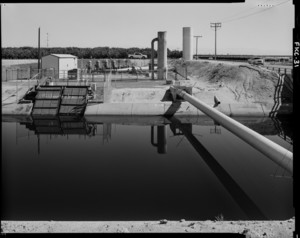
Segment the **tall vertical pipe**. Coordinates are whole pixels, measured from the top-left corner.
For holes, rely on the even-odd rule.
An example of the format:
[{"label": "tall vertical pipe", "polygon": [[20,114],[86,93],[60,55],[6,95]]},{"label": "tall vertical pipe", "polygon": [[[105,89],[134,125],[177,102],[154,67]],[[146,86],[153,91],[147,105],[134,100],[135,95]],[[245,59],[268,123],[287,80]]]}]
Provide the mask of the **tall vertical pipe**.
[{"label": "tall vertical pipe", "polygon": [[152,73],[151,74],[151,79],[154,80],[154,42],[159,40],[157,39],[159,38],[154,38],[151,42],[151,67],[150,69]]},{"label": "tall vertical pipe", "polygon": [[157,63],[158,67],[157,68],[158,80],[167,80],[167,52],[166,31],[162,32],[158,32],[158,56]]},{"label": "tall vertical pipe", "polygon": [[193,31],[191,27],[183,27],[183,59],[186,60],[192,60],[193,52],[192,54],[193,43],[192,38],[193,40]]}]

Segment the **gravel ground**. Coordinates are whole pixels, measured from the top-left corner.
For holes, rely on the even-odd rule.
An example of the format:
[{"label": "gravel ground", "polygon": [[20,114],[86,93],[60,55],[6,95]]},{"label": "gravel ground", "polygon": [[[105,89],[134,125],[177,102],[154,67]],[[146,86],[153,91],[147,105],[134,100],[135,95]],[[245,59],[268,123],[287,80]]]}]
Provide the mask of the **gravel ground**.
[{"label": "gravel ground", "polygon": [[293,237],[293,233],[295,224],[295,219],[294,218],[284,221],[223,221],[219,220],[213,221],[187,221],[183,219],[179,221],[169,221],[164,219],[159,221],[134,221],[96,222],[78,222],[44,221],[1,221],[1,233],[83,233],[152,233],[169,233],[173,232],[180,233],[226,233],[243,234],[248,238],[258,238],[262,237],[267,238],[275,238],[282,237],[286,238]]}]

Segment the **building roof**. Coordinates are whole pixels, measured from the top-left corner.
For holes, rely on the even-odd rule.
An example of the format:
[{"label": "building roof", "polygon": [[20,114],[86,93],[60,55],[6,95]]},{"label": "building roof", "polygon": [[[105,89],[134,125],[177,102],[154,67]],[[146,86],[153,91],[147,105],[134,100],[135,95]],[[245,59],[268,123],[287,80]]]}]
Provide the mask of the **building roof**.
[{"label": "building roof", "polygon": [[51,54],[49,55],[55,56],[59,58],[76,58],[78,57],[70,54]]}]

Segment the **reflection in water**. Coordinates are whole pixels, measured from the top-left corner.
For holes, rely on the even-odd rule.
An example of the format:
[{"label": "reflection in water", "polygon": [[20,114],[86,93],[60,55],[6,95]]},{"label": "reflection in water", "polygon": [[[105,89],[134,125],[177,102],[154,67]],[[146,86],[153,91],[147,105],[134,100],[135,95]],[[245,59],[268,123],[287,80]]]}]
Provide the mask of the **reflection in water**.
[{"label": "reflection in water", "polygon": [[266,217],[255,204],[226,171],[217,161],[212,155],[195,137],[192,132],[192,128],[191,124],[182,124],[176,117],[172,117],[168,119],[173,123],[169,126],[173,127],[172,131],[175,131],[175,128],[179,128],[183,133],[184,135],[199,154],[200,156],[206,163],[233,198],[241,208],[247,215],[249,219],[252,217],[256,217],[256,219],[262,220],[266,220]]},{"label": "reflection in water", "polygon": [[[21,134],[35,137],[36,148],[41,158],[45,158],[49,152],[48,148],[61,150],[62,156],[57,162],[56,158],[37,160],[28,160],[28,165],[33,171],[28,175],[22,175],[25,181],[31,181],[25,176],[36,176],[34,180],[39,179],[38,172],[34,172],[35,168],[40,166],[41,171],[47,171],[48,165],[50,173],[54,173],[57,179],[49,175],[49,179],[41,179],[50,190],[47,194],[51,202],[57,196],[63,196],[75,195],[74,199],[78,204],[91,202],[91,207],[81,209],[76,216],[66,208],[69,200],[59,205],[61,212],[51,219],[58,220],[70,219],[72,214],[80,220],[119,220],[147,220],[164,218],[171,219],[191,218],[201,220],[212,219],[221,213],[225,215],[225,219],[250,219],[254,220],[275,219],[285,219],[293,215],[292,204],[287,204],[287,200],[291,199],[290,181],[285,180],[271,181],[269,172],[278,167],[265,157],[249,147],[249,157],[241,159],[234,164],[229,161],[230,155],[223,154],[219,155],[219,151],[235,151],[246,156],[248,152],[238,151],[240,147],[246,148],[244,144],[224,129],[209,119],[175,118],[142,118],[124,117],[82,118],[65,116],[56,118],[37,117],[21,122],[28,130],[16,131],[16,138]],[[16,205],[21,192],[15,192],[11,203],[9,195],[12,188],[18,188],[22,181],[6,184],[12,187],[1,192],[6,196],[6,217],[17,220],[30,215],[21,212],[25,209]],[[276,135],[276,128],[270,121],[245,119],[243,122],[261,133],[267,132],[268,135]],[[6,150],[3,164],[9,174],[3,175],[7,182],[17,179],[12,177],[16,168],[25,167],[24,161],[10,158]],[[79,141],[75,143],[74,152],[69,154],[71,163],[63,167],[64,154],[68,153],[67,144],[75,140],[77,135]],[[281,197],[254,192],[259,189],[271,188],[270,184],[277,185],[273,188]],[[84,153],[86,164],[80,163],[76,153],[80,154],[80,150],[89,152]],[[243,168],[253,167],[253,174],[250,178],[248,173],[243,174]],[[54,143],[41,146],[41,140],[50,139]],[[39,208],[36,201],[28,207],[32,210]],[[88,181],[89,173],[93,174],[95,168],[95,180]],[[228,147],[230,141],[236,141],[238,147]],[[31,219],[50,219],[45,214]],[[76,195],[77,188],[67,188],[72,185],[83,191]],[[117,129],[112,130],[112,125],[123,125]],[[21,153],[27,154],[26,148],[21,147]],[[131,154],[129,150],[131,145],[136,149]],[[90,189],[86,183],[96,183]],[[80,167],[86,168],[87,173],[81,172]],[[99,137],[102,137],[103,147],[99,143]],[[131,176],[136,173],[141,174],[135,178]],[[104,208],[96,201],[104,202]],[[58,188],[60,183],[64,184],[63,188]],[[283,211],[284,207],[290,207],[287,211]],[[40,191],[32,189],[34,194]],[[196,137],[201,136],[201,143]],[[209,142],[211,137],[216,142]],[[66,173],[59,175],[60,171]],[[33,187],[38,185],[28,184]],[[208,127],[208,133],[204,132]],[[117,205],[116,202],[124,205]]]},{"label": "reflection in water", "polygon": [[157,143],[154,143],[154,126],[151,126],[151,144],[156,147],[157,147],[157,151],[159,154],[163,154],[167,153],[167,129],[165,125],[160,125],[158,126],[157,127]]},{"label": "reflection in water", "polygon": [[[25,125],[27,129],[34,131],[37,136],[38,140],[38,144],[37,148],[40,155],[40,135],[47,135],[51,138],[52,135],[59,135],[68,137],[70,135],[81,135],[91,137],[96,136],[97,132],[97,128],[96,124],[88,123],[87,122],[84,117],[72,116],[57,116],[53,117],[41,116],[36,116],[32,118],[32,122],[28,123],[20,123]],[[103,131],[102,135],[103,137],[103,141],[109,142],[109,140],[111,137],[111,124],[107,123],[103,127]]]}]

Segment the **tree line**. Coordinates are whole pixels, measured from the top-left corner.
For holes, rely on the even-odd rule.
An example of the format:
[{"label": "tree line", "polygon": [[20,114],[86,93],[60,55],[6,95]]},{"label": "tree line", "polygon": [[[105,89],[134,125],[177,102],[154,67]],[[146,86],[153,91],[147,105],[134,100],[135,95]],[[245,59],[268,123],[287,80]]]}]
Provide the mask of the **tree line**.
[{"label": "tree line", "polygon": [[[51,47],[47,48],[40,48],[41,57],[51,54],[71,54],[76,56],[79,58],[86,58],[84,59],[93,58],[127,58],[128,54],[132,54],[138,52],[147,55],[148,58],[151,58],[151,48],[140,48],[132,47],[134,48],[101,47],[89,48],[67,47]],[[6,47],[2,49],[2,59],[38,59],[38,48],[32,47]],[[182,51],[174,50],[167,49],[167,54],[168,58],[182,58]],[[157,53],[155,49],[155,57]]]}]

